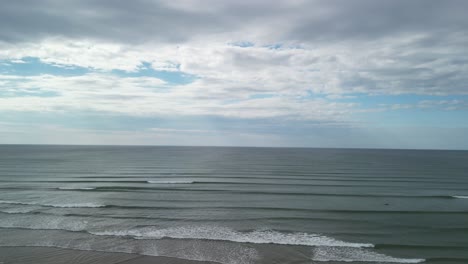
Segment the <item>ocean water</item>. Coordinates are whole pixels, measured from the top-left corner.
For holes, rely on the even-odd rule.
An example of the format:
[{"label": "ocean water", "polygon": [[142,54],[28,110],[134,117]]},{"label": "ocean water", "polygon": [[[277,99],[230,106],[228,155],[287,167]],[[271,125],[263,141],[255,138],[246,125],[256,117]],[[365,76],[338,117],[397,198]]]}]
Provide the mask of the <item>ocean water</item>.
[{"label": "ocean water", "polygon": [[468,151],[373,150],[195,147],[50,146],[0,145],[0,246],[39,246],[175,257],[193,260],[215,261],[222,263],[468,263]]}]

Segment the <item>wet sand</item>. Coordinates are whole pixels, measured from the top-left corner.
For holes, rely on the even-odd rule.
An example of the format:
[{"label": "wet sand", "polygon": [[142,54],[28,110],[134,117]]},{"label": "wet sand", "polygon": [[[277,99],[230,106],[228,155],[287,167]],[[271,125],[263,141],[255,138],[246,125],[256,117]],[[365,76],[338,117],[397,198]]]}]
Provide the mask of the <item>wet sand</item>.
[{"label": "wet sand", "polygon": [[118,264],[150,264],[154,263],[161,264],[217,264],[214,262],[194,261],[168,257],[160,257],[144,256],[136,254],[116,253],[89,251],[66,249],[46,247],[0,247],[0,264],[60,264],[64,263],[73,264]]}]

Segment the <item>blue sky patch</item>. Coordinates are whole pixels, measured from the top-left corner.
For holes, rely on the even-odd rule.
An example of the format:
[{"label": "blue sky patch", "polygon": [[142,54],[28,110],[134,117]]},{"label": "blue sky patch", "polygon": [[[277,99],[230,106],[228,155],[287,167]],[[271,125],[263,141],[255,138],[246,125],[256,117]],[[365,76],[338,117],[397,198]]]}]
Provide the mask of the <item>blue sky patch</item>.
[{"label": "blue sky patch", "polygon": [[283,48],[283,44],[279,43],[274,43],[276,44],[265,45],[264,47],[268,48],[269,49],[279,49]]},{"label": "blue sky patch", "polygon": [[146,62],[142,62],[141,66],[139,67],[137,71],[131,72],[120,70],[113,70],[112,73],[122,77],[152,77],[160,79],[170,84],[179,85],[189,84],[194,81],[197,77],[193,75],[181,72],[182,71],[159,71],[152,68],[150,63]]},{"label": "blue sky patch", "polygon": [[39,58],[31,57],[25,57],[20,60],[0,60],[0,73],[3,74],[23,76],[31,76],[45,74],[64,76],[72,76],[83,75],[90,72],[88,68],[73,66],[69,66],[53,64],[46,63],[42,62]]},{"label": "blue sky patch", "polygon": [[253,42],[245,41],[239,41],[237,42],[232,42],[228,44],[228,45],[240,47],[245,48],[249,47],[253,47],[255,44]]},{"label": "blue sky patch", "polygon": [[276,96],[273,94],[267,93],[264,93],[260,94],[254,94],[249,97],[249,99],[256,99],[271,98]]}]

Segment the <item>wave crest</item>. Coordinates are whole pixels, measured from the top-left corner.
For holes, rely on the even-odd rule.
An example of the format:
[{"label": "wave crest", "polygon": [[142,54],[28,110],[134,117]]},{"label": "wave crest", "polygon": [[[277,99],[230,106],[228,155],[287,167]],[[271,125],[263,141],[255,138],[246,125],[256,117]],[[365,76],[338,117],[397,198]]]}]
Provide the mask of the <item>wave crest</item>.
[{"label": "wave crest", "polygon": [[97,188],[94,187],[58,187],[59,190],[93,190]]},{"label": "wave crest", "polygon": [[62,203],[64,204],[56,203],[43,203],[31,202],[11,201],[6,201],[2,200],[1,202],[0,200],[0,204],[4,204],[23,205],[35,205],[47,207],[66,208],[95,208],[104,207],[107,205],[92,203]]},{"label": "wave crest", "polygon": [[347,242],[316,234],[300,233],[283,233],[276,231],[262,231],[240,232],[224,227],[200,226],[188,226],[184,227],[177,227],[160,229],[153,227],[148,227],[137,229],[110,231],[92,232],[95,235],[120,236],[128,236],[140,239],[159,239],[163,238],[186,239],[218,240],[244,243],[267,244],[295,245],[314,246],[356,247],[373,247],[373,244],[363,243],[357,243]]},{"label": "wave crest", "polygon": [[148,181],[147,182],[147,183],[154,184],[191,184],[195,182],[193,181],[186,181],[182,180],[178,181],[154,181],[150,180]]}]

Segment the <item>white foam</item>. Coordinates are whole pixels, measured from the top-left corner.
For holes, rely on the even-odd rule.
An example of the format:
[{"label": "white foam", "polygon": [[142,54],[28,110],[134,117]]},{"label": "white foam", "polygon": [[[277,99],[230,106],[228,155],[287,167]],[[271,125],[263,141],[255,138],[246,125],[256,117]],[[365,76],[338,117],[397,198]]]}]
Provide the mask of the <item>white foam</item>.
[{"label": "white foam", "polygon": [[0,228],[14,228],[37,229],[51,229],[56,230],[79,231],[83,231],[88,225],[87,219],[81,219],[77,218],[71,219],[65,217],[42,215],[8,215],[10,216],[0,217]]},{"label": "white foam", "polygon": [[36,205],[49,207],[66,208],[93,208],[104,207],[106,206],[102,204],[88,203],[65,203],[61,204],[55,203],[44,203],[28,202],[12,201],[8,201],[0,200],[0,204],[5,204],[26,205]]},{"label": "white foam", "polygon": [[452,196],[453,198],[464,199],[468,199],[468,196]]},{"label": "white foam", "polygon": [[25,214],[33,211],[37,208],[7,208],[9,209],[4,209],[0,210],[0,212],[4,213],[13,214]]},{"label": "white foam", "polygon": [[185,181],[181,180],[179,181],[154,181],[148,180],[150,181],[146,181],[149,183],[154,184],[191,184],[195,182],[193,181]]},{"label": "white foam", "polygon": [[27,202],[11,201],[0,200],[0,204],[8,204],[23,205],[36,205],[35,203]]},{"label": "white foam", "polygon": [[58,187],[58,189],[63,190],[93,190],[96,188],[92,187]]},{"label": "white foam", "polygon": [[394,263],[421,263],[425,261],[425,259],[398,258],[379,253],[366,249],[359,248],[341,247],[317,247],[313,249],[312,260],[320,262],[361,262]]},{"label": "white foam", "polygon": [[107,206],[102,204],[88,203],[72,203],[68,204],[43,204],[43,206],[48,206],[62,208],[98,208]]},{"label": "white foam", "polygon": [[297,245],[314,246],[356,247],[373,247],[373,244],[363,243],[357,243],[347,242],[324,236],[315,234],[301,233],[283,233],[275,231],[262,231],[240,232],[225,227],[209,226],[187,226],[183,227],[177,227],[160,229],[153,227],[149,227],[137,229],[96,232],[91,233],[97,235],[120,236],[128,236],[143,239],[159,239],[164,238],[187,239],[218,240],[244,243],[267,244]]},{"label": "white foam", "polygon": [[[78,233],[58,234],[50,230],[18,230],[10,231],[3,229],[0,234],[0,246],[36,246],[85,250],[109,252],[132,253],[136,253],[141,255],[173,257],[182,259],[208,262],[212,263],[235,264],[251,264],[258,263],[257,259],[260,257],[257,250],[248,245],[229,243],[231,244],[219,243],[215,241],[178,241],[175,243],[171,241],[142,240],[124,239],[112,237],[98,237],[86,235],[85,233]],[[31,239],[32,237],[40,239]]]}]

